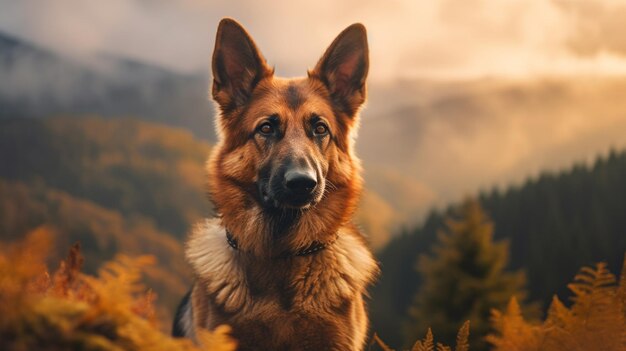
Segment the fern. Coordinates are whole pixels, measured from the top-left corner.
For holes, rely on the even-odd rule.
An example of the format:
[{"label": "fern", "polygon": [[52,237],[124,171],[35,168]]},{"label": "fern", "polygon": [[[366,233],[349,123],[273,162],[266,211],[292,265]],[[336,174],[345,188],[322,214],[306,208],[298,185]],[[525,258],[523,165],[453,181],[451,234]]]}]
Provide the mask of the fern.
[{"label": "fern", "polygon": [[496,346],[496,350],[525,351],[541,350],[539,344],[540,334],[538,329],[528,324],[524,321],[520,307],[515,297],[510,300],[505,313],[495,310],[492,311],[492,325],[498,334],[505,336],[505,338],[498,337],[492,334],[487,336],[486,340]]},{"label": "fern", "polygon": [[[411,351],[452,351],[453,348],[437,342],[435,347],[434,337],[431,328],[428,328],[427,332],[423,340],[419,340],[412,346]],[[469,344],[468,340],[469,336],[469,329],[470,325],[469,321],[466,321],[457,333],[457,345],[454,351],[469,351]],[[394,351],[380,339],[377,334],[374,334],[371,345],[377,345],[384,351]]]},{"label": "fern", "polygon": [[550,306],[546,320],[540,324],[532,324],[525,321],[520,312],[516,301],[512,299],[506,312],[492,311],[492,323],[497,333],[488,336],[487,340],[495,346],[494,351],[567,351],[586,350],[626,351],[626,319],[624,315],[624,293],[626,262],[626,257],[619,284],[616,284],[615,276],[609,272],[605,264],[599,263],[593,268],[583,267],[568,287],[573,293],[573,304],[569,309],[555,296]]},{"label": "fern", "polygon": [[46,271],[45,257],[52,243],[53,232],[49,228],[41,227],[32,231],[20,242],[0,248],[0,302],[0,329],[7,326],[13,318],[19,317],[21,309],[30,304],[32,294],[46,289],[50,278]]},{"label": "fern", "polygon": [[412,347],[412,351],[434,351],[434,343],[433,336],[431,328],[428,328],[427,333],[424,339],[421,341],[418,340]]},{"label": "fern", "polygon": [[76,289],[80,273],[84,260],[84,259],[80,253],[80,243],[75,243],[70,249],[67,258],[63,261],[61,261],[59,268],[55,273],[52,279],[51,287],[56,295],[64,297],[66,296]]},{"label": "fern", "polygon": [[235,350],[237,345],[235,341],[229,335],[231,331],[230,327],[225,325],[221,325],[216,328],[212,333],[206,330],[199,330],[199,340],[203,350],[210,351],[231,351]]},{"label": "fern", "polygon": [[470,330],[470,321],[466,321],[462,326],[459,331],[457,336],[457,340],[456,344],[455,351],[469,351],[469,342],[468,342]]}]

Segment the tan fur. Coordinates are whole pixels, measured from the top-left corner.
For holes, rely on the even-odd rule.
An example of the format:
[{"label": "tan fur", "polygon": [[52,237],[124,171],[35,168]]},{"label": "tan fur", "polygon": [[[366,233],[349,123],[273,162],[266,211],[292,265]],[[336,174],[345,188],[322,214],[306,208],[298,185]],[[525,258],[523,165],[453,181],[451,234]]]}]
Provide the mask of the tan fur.
[{"label": "tan fur", "polygon": [[[197,277],[190,300],[194,328],[213,328],[221,323],[230,325],[241,350],[362,350],[367,333],[368,323],[363,297],[378,269],[363,237],[351,223],[362,186],[360,162],[354,155],[353,139],[358,123],[358,111],[365,99],[365,78],[367,74],[367,44],[364,26],[353,25],[340,34],[306,78],[286,79],[275,77],[246,31],[233,20],[224,19],[218,30],[213,66],[214,73],[213,96],[220,110],[218,125],[220,139],[208,160],[209,194],[220,216],[196,225],[186,245],[186,257]],[[281,233],[276,233],[276,219],[269,215],[260,198],[258,186],[260,171],[288,157],[306,160],[319,176],[320,197],[313,204],[298,211],[293,223],[280,227]],[[269,116],[276,116],[284,129],[282,137],[271,141],[254,131]],[[308,128],[313,117],[324,122],[329,130],[328,136],[313,136]],[[307,248],[314,242],[326,244],[325,249],[306,256],[284,255]],[[227,243],[225,227],[238,243],[237,251]],[[193,337],[195,331],[186,334]]]}]

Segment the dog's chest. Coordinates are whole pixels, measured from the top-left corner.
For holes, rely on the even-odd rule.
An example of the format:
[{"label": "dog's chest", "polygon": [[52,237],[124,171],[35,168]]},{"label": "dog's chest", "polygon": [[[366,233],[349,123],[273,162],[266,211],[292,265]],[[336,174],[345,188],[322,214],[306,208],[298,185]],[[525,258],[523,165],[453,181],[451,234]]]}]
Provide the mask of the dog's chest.
[{"label": "dog's chest", "polygon": [[335,311],[323,312],[313,309],[305,309],[295,306],[290,310],[286,310],[279,306],[282,302],[257,302],[246,313],[231,315],[218,313],[216,320],[217,324],[230,324],[233,329],[233,335],[239,342],[239,350],[351,350],[353,343],[354,329],[352,303],[348,302],[343,306]]},{"label": "dog's chest", "polygon": [[371,280],[377,268],[372,255],[358,238],[349,232],[340,232],[337,241],[330,247],[311,256],[294,258],[281,263],[253,260],[243,253],[234,250],[226,243],[224,230],[213,222],[207,221],[204,226],[199,226],[187,245],[186,255],[196,274],[197,282],[192,298],[195,324],[210,329],[222,324],[230,325],[233,329],[234,336],[239,342],[240,350],[355,350],[360,348],[365,337],[367,321],[362,298],[366,286]]},{"label": "dog's chest", "polygon": [[[356,305],[361,301],[360,291],[341,278],[343,274],[331,269],[322,270],[318,267],[292,267],[287,271],[278,267],[251,268],[244,270],[243,275],[245,283],[223,284],[223,288],[231,287],[228,294],[213,294],[210,302],[211,306],[209,314],[210,325],[229,324],[233,329],[235,338],[240,341],[240,350],[351,350],[355,333],[355,308],[364,308]],[[264,272],[270,272],[267,276]]]}]

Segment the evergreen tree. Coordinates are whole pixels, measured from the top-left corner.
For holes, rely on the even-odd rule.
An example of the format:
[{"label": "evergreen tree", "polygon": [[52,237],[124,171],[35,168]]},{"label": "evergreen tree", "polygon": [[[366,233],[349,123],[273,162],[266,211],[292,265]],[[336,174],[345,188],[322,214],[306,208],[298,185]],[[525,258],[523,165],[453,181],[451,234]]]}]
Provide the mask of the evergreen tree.
[{"label": "evergreen tree", "polygon": [[474,351],[483,350],[487,348],[484,338],[490,330],[489,322],[490,312],[493,308],[503,308],[513,295],[522,300],[526,294],[522,289],[525,282],[525,277],[522,271],[510,272],[505,271],[508,261],[508,242],[493,242],[494,226],[475,199],[468,199],[459,207],[458,218],[451,216],[445,221],[446,229],[438,233],[438,242],[432,249],[434,256],[421,256],[418,262],[417,268],[423,282],[415,297],[409,312],[411,319],[406,326],[406,341],[411,342],[422,336],[430,326],[436,332],[444,343],[452,344],[460,326],[467,320],[471,321],[472,329],[470,343]]}]

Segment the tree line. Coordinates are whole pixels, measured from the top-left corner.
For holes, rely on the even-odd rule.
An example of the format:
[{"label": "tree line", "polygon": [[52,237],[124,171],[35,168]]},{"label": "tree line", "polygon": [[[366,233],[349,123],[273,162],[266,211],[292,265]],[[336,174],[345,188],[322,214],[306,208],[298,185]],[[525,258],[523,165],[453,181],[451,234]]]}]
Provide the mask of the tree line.
[{"label": "tree line", "polygon": [[[502,191],[497,189],[478,195],[477,200],[494,225],[493,239],[497,241],[504,240],[508,242],[508,263],[505,268],[509,271],[523,270],[526,276],[528,300],[538,302],[545,312],[554,294],[566,302],[569,295],[567,284],[576,274],[578,268],[604,261],[611,267],[620,267],[626,247],[626,152],[611,151],[607,156],[599,157],[590,165],[577,165],[568,170],[556,173],[545,173],[520,185]],[[455,204],[442,211],[432,212],[421,226],[404,231],[389,243],[378,255],[382,268],[381,279],[373,289],[370,306],[373,328],[390,344],[400,345],[412,341],[406,331],[406,326],[412,319],[415,297],[427,284],[417,268],[421,257],[428,253],[437,241],[437,233],[445,229],[447,220],[454,217],[461,205]]]}]

